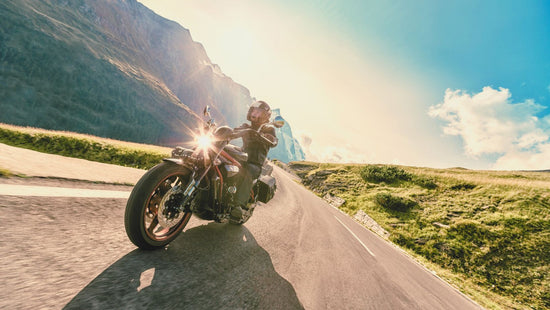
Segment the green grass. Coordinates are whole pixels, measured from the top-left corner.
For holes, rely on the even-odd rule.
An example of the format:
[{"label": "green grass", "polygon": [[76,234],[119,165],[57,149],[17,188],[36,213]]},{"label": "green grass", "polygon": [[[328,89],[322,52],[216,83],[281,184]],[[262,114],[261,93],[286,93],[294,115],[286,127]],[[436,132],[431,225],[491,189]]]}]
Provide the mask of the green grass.
[{"label": "green grass", "polygon": [[475,171],[461,168],[443,169],[373,165],[349,165],[309,163],[299,162],[290,165],[302,178],[305,185],[322,197],[327,192],[347,200],[340,209],[353,216],[360,209],[368,214],[390,233],[390,240],[406,250],[433,270],[485,307],[493,309],[550,309],[550,219],[550,172],[537,172]]},{"label": "green grass", "polygon": [[149,145],[131,143],[66,132],[52,131],[8,125],[4,124],[0,124],[0,143],[4,143],[10,145],[29,149],[47,153],[79,158],[100,162],[144,169],[148,169],[160,162],[165,157],[169,156],[170,152],[169,148],[158,147]]},{"label": "green grass", "polygon": [[0,167],[0,177],[9,177],[13,175],[14,174],[10,171],[6,169]]}]

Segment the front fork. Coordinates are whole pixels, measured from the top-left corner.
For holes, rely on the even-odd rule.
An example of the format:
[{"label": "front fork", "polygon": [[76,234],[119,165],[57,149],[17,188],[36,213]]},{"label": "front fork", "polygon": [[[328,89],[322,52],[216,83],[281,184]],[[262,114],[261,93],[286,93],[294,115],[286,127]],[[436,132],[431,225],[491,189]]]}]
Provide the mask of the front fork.
[{"label": "front fork", "polygon": [[[195,172],[193,172],[189,182],[183,191],[183,198],[184,198],[179,206],[178,210],[181,212],[192,212],[190,208],[191,203],[196,193],[197,188],[208,172],[212,168],[212,164],[208,164],[210,165],[207,167],[199,178],[195,179]],[[181,191],[182,187],[177,188],[179,189],[175,189],[175,191]]]},{"label": "front fork", "polygon": [[[219,154],[223,151],[223,147],[215,154],[214,159],[210,160],[209,164],[204,170],[204,171],[199,178],[195,179],[195,175],[196,171],[193,171],[190,181],[187,185],[183,193],[184,198],[178,209],[181,212],[192,212],[190,208],[190,204],[196,193],[197,188],[198,188],[200,183],[204,178],[213,166],[213,164],[217,159],[221,155]],[[176,190],[178,191],[181,189],[179,188]]]},{"label": "front fork", "polygon": [[[195,195],[195,192],[198,187],[200,183],[200,180],[195,181],[194,179],[191,179],[185,190],[183,191],[183,195],[184,199],[183,200],[179,206],[179,211],[182,212],[191,212],[190,206],[191,202]],[[181,186],[180,188],[177,190],[181,190]]]}]

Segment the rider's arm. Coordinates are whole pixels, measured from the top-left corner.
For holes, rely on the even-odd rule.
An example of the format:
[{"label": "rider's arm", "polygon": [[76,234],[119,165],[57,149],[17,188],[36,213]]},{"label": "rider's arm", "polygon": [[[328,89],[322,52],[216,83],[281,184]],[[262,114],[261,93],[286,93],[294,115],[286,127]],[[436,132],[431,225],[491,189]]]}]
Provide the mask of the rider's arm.
[{"label": "rider's arm", "polygon": [[256,130],[251,129],[251,126],[245,123],[239,127],[234,128],[234,132],[231,139],[235,139],[241,137],[246,134],[249,133],[256,137],[257,139],[271,148],[277,146],[278,142],[276,135],[275,130],[273,126],[266,126],[262,128],[260,132],[254,131]]},{"label": "rider's arm", "polygon": [[239,130],[240,130],[252,128],[251,127],[249,124],[245,123],[244,123],[240,126],[233,129],[238,131]]},{"label": "rider's arm", "polygon": [[261,129],[260,135],[267,141],[265,141],[269,146],[270,147],[276,147],[278,143],[278,139],[276,136],[275,130],[273,126],[267,126]]},{"label": "rider's arm", "polygon": [[251,127],[249,124],[245,123],[242,124],[242,125],[233,129],[233,134],[231,138],[232,139],[236,139],[241,137],[246,133],[247,129],[250,129]]}]

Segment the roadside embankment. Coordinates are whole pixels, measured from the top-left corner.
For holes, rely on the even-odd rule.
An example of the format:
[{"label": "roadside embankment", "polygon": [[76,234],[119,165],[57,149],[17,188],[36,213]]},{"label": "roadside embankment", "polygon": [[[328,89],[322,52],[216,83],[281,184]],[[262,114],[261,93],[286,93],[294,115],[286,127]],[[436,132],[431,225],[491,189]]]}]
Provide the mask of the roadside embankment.
[{"label": "roadside embankment", "polygon": [[21,148],[15,147],[0,143],[0,167],[8,171],[13,174],[21,174],[26,176],[41,177],[51,177],[98,182],[125,184],[135,184],[145,172],[145,170],[102,163],[82,159],[65,157],[58,155],[48,154]]}]

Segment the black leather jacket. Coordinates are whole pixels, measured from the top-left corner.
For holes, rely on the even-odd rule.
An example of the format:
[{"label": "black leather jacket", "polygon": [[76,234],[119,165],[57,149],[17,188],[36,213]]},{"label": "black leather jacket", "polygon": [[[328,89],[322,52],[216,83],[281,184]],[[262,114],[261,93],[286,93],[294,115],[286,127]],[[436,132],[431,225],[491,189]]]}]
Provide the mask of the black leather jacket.
[{"label": "black leather jacket", "polygon": [[[264,126],[260,133],[251,132],[247,132],[242,136],[243,142],[243,151],[248,154],[248,158],[247,162],[255,165],[262,166],[267,156],[269,149],[276,146],[278,142],[275,131],[274,127],[270,126]],[[248,124],[244,124],[239,127],[235,130],[242,129],[249,129],[247,128],[258,129]],[[267,139],[268,141],[264,140]],[[271,143],[267,142],[270,141]]]}]

